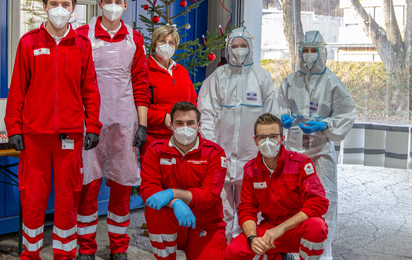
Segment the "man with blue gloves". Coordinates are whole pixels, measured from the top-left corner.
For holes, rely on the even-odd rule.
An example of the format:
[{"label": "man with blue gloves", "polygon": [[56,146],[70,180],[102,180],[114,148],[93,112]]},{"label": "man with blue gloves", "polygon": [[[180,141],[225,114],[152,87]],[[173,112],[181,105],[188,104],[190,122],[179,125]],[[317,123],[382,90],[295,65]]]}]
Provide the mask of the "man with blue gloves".
[{"label": "man with blue gloves", "polygon": [[304,40],[299,43],[300,70],[291,74],[283,81],[279,90],[278,99],[282,124],[288,131],[287,139],[285,144],[288,149],[302,153],[311,158],[326,192],[326,196],[329,200],[330,204],[328,212],[323,216],[329,228],[328,238],[325,242],[325,250],[321,258],[323,260],[333,260],[331,246],[336,226],[337,210],[337,168],[335,150],[332,141],[342,141],[352,127],[356,116],[355,104],[344,85],[335,74],[326,67],[326,53],[325,42],[319,31],[308,31],[305,35]]},{"label": "man with blue gloves", "polygon": [[201,127],[200,114],[196,106],[189,102],[183,101],[175,104],[172,108],[170,113],[172,122],[173,136],[168,139],[159,140],[152,143],[146,151],[141,173],[141,195],[146,204],[145,215],[148,227],[149,236],[153,249],[154,256],[158,259],[176,259],[176,249],[184,250],[188,259],[223,260],[227,243],[225,233],[226,224],[223,220],[223,211],[222,200],[220,196],[226,174],[226,157],[222,148],[215,143],[201,137],[199,131]]}]

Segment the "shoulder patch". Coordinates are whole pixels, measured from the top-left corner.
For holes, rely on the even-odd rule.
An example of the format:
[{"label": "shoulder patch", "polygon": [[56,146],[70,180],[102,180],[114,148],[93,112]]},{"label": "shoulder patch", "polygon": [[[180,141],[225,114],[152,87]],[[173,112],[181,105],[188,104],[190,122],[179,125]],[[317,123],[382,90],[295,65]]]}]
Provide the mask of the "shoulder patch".
[{"label": "shoulder patch", "polygon": [[310,162],[308,163],[304,166],[304,169],[307,175],[310,175],[314,173],[315,171],[315,169],[312,163]]},{"label": "shoulder patch", "polygon": [[227,159],[225,157],[221,157],[221,167],[226,168],[227,168]]}]

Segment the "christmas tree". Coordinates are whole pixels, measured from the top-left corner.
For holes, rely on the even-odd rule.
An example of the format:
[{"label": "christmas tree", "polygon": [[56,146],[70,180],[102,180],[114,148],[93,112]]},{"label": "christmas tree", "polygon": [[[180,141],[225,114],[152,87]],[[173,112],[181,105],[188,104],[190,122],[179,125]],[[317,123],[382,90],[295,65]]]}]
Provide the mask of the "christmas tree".
[{"label": "christmas tree", "polygon": [[[201,40],[197,39],[180,43],[173,59],[185,67],[189,73],[196,75],[197,68],[206,66],[215,60],[216,56],[212,51],[225,48],[225,39],[228,33],[238,26],[233,25],[225,31],[220,26],[211,33],[207,30]],[[192,10],[196,9],[205,0],[190,0],[193,4],[188,6],[186,0],[181,0],[179,4],[184,10],[179,14],[172,16],[170,14],[171,4],[177,4],[176,0],[160,0],[158,1],[164,5],[157,5],[158,0],[147,0],[147,4],[140,6],[147,11],[147,16],[139,15],[140,19],[145,25],[149,35],[145,35],[141,30],[139,30],[144,37],[148,55],[153,52],[151,45],[151,35],[155,28],[162,25],[166,25],[174,26],[177,30],[181,39],[188,34],[181,34],[181,28],[190,29],[192,25],[188,24],[179,25],[178,22],[174,22],[178,17],[187,15]],[[198,82],[194,84],[195,87],[199,86],[203,82]],[[134,24],[135,29],[143,29],[141,28],[136,28],[136,24]]]}]

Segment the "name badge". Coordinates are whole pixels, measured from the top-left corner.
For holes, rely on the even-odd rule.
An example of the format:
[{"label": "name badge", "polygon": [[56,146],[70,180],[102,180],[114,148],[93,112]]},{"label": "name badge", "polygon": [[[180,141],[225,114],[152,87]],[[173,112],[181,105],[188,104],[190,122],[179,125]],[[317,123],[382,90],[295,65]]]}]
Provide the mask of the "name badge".
[{"label": "name badge", "polygon": [[174,158],[170,159],[162,158],[160,160],[160,164],[163,165],[171,165],[176,164],[176,159]]},{"label": "name badge", "polygon": [[188,160],[187,163],[190,164],[206,164],[209,162],[206,160]]},{"label": "name badge", "polygon": [[256,189],[260,189],[267,188],[267,186],[266,182],[254,182],[254,188]]},{"label": "name badge", "polygon": [[63,139],[62,142],[62,149],[67,150],[73,150],[74,148],[74,140],[68,139]]},{"label": "name badge", "polygon": [[34,56],[43,55],[50,55],[50,49],[48,48],[39,48],[41,49],[37,49],[33,51],[34,55]]}]

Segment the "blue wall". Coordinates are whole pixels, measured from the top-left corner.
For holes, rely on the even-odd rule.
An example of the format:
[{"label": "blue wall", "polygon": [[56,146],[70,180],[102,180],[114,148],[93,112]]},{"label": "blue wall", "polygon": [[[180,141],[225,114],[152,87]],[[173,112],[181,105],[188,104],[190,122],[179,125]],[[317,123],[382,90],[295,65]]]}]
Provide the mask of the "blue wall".
[{"label": "blue wall", "polygon": [[2,0],[0,3],[0,91],[1,89],[0,97],[7,97],[8,91],[8,76],[7,78],[8,70],[8,0]]}]

